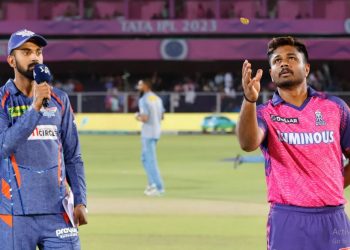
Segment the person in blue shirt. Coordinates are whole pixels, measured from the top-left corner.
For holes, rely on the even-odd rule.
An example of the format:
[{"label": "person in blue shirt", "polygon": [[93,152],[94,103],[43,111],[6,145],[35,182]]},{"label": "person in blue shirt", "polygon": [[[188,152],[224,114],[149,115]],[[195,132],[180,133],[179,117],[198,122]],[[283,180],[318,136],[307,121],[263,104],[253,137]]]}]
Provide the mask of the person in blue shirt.
[{"label": "person in blue shirt", "polygon": [[142,122],[141,138],[142,140],[142,162],[148,178],[148,184],[144,192],[148,196],[159,196],[163,194],[165,190],[162,178],[158,166],[156,152],[156,146],[161,134],[161,122],[163,118],[164,112],[163,102],[151,89],[152,84],[149,79],[139,80],[137,87],[141,94],[141,98],[139,100],[139,111],[136,115],[136,119]]},{"label": "person in blue shirt", "polygon": [[[81,157],[78,134],[69,100],[67,94],[51,86],[46,82],[38,84],[34,81],[33,72],[34,65],[43,63],[43,49],[47,44],[47,39],[31,31],[24,29],[13,33],[8,42],[8,56],[7,61],[14,71],[14,78],[9,80],[0,89],[0,225],[0,250],[30,250],[37,249],[76,250],[80,249],[80,244],[77,226],[87,224],[86,205],[86,187],[83,161]],[[43,107],[43,101],[46,97],[49,101],[49,106]],[[71,205],[71,212],[66,208],[63,203]]]}]

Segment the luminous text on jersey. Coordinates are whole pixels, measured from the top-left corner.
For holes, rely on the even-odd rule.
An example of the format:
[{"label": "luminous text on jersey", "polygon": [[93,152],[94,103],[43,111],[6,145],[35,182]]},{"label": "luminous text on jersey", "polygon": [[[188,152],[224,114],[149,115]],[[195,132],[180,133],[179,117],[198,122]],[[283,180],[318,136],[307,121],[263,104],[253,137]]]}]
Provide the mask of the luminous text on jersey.
[{"label": "luminous text on jersey", "polygon": [[304,145],[317,144],[326,143],[324,144],[333,143],[334,141],[334,131],[329,131],[329,130],[317,132],[303,132],[299,133],[295,132],[282,132],[278,130],[277,131],[278,139],[282,142],[293,145]]}]

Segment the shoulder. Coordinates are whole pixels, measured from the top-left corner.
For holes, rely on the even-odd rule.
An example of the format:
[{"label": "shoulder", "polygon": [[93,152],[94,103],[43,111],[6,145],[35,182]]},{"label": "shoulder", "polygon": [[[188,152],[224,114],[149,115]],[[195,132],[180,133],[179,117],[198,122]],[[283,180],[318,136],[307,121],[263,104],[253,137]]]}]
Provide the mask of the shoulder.
[{"label": "shoulder", "polygon": [[271,106],[272,101],[270,100],[265,103],[258,105],[257,106],[257,112],[265,112],[263,111],[267,110],[268,107]]},{"label": "shoulder", "polygon": [[65,92],[57,88],[53,87],[52,90],[51,95],[58,101],[62,101],[60,102],[66,103],[69,99],[68,94]]},{"label": "shoulder", "polygon": [[340,108],[342,109],[344,108],[348,108],[348,106],[344,100],[339,97],[332,95],[330,95],[326,93],[320,93],[318,97],[325,100],[330,102],[334,104]]},{"label": "shoulder", "polygon": [[11,93],[11,85],[13,85],[13,83],[11,79],[9,79],[4,85],[0,87],[0,97],[1,107],[3,107],[4,109],[5,104],[9,97]]}]

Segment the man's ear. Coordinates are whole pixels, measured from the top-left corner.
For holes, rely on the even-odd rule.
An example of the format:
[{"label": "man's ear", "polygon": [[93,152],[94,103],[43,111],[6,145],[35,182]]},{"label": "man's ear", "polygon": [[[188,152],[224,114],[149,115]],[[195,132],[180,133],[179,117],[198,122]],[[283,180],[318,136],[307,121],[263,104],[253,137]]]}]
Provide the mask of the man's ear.
[{"label": "man's ear", "polygon": [[310,65],[311,64],[307,63],[305,65],[305,72],[307,78],[310,72]]},{"label": "man's ear", "polygon": [[16,68],[16,64],[15,57],[12,55],[8,55],[7,60],[8,64],[13,68]]}]

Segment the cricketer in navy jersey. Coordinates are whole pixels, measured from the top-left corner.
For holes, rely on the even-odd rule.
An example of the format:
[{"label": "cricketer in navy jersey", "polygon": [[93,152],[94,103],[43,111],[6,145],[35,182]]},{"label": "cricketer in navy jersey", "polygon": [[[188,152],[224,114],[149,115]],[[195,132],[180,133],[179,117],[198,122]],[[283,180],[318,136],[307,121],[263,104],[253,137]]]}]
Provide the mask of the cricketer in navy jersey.
[{"label": "cricketer in navy jersey", "polygon": [[[33,78],[33,69],[35,65],[43,62],[42,48],[48,43],[45,38],[28,30],[21,30],[12,34],[8,44],[8,63],[14,70],[15,78],[8,80],[0,90],[0,183],[1,187],[0,204],[0,238],[2,250],[23,250],[44,249],[76,250],[80,249],[78,229],[71,224],[82,225],[87,223],[86,212],[86,188],[84,166],[81,156],[77,130],[73,114],[67,94],[51,86],[45,82],[37,85]],[[63,206],[63,202],[72,192],[74,196],[74,217],[71,221]],[[49,101],[49,106],[45,107],[41,104],[46,97]]]}]

